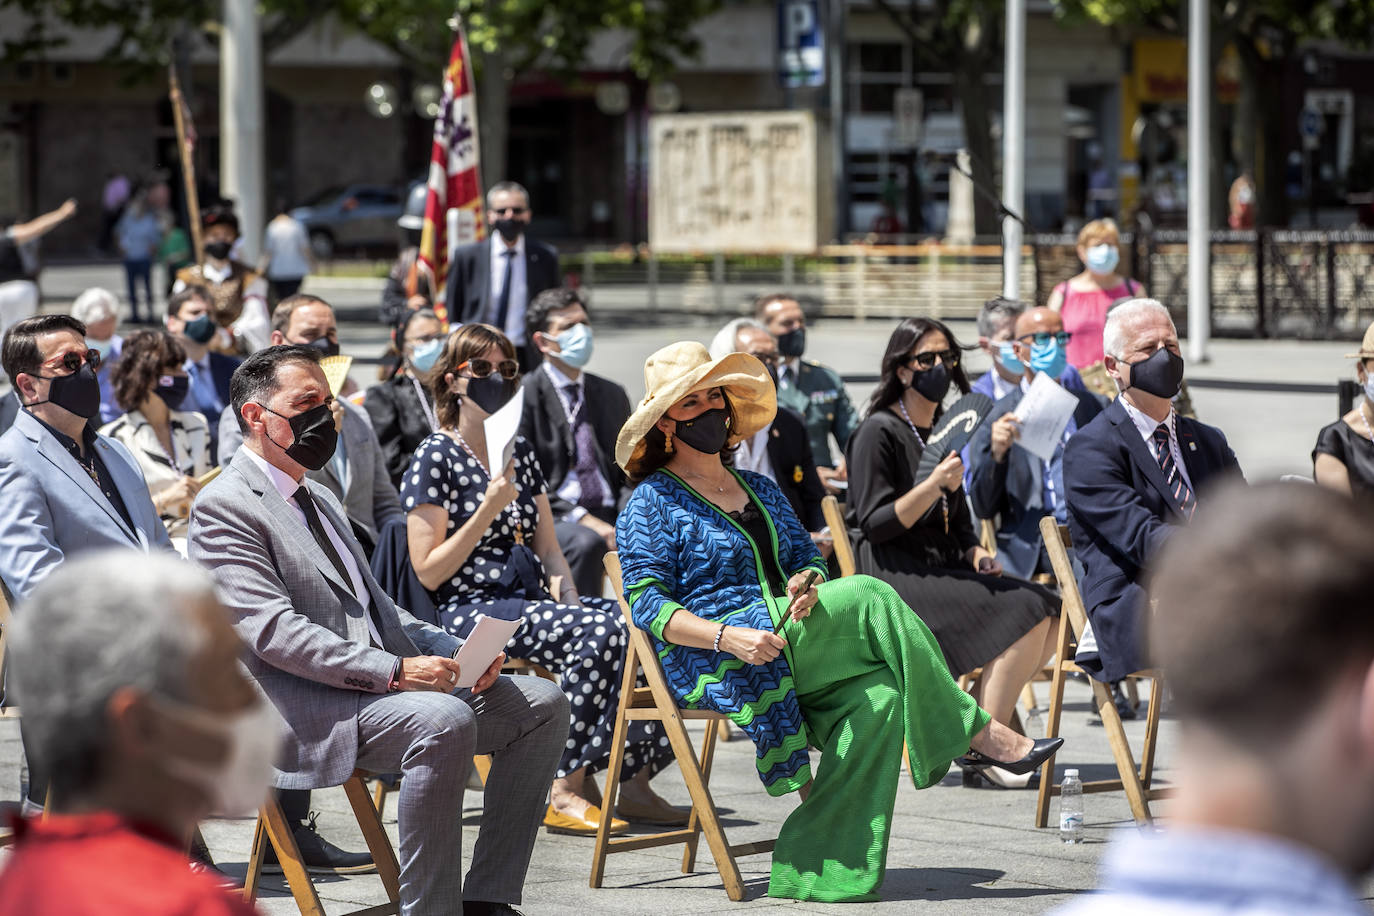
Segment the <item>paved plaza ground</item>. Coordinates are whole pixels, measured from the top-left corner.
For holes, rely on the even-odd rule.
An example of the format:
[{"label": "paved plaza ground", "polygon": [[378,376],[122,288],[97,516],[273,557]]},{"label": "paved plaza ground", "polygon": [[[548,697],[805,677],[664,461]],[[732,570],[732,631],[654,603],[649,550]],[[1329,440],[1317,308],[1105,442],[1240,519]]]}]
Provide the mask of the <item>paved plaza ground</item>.
[{"label": "paved plaza ground", "polygon": [[[1034,828],[1035,792],[962,789],[956,772],[937,786],[917,792],[905,778],[899,790],[883,902],[859,907],[775,901],[766,897],[768,856],[741,859],[749,900],[736,904],[726,898],[703,843],[694,875],[682,875],[677,847],[622,854],[610,858],[604,889],[587,888],[593,840],[541,834],[534,851],[522,909],[529,913],[710,913],[772,908],[801,912],[1042,912],[1096,884],[1096,863],[1110,839],[1134,828],[1121,793],[1086,797],[1086,842],[1079,847],[1060,844],[1056,830]],[[1224,429],[1250,480],[1311,473],[1310,451],[1318,429],[1336,417],[1335,381],[1354,374],[1343,354],[1355,348],[1350,342],[1214,341],[1209,362],[1187,368],[1199,417]],[[643,395],[642,360],[655,348],[682,338],[709,340],[718,323],[693,320],[645,327],[642,314],[609,313],[596,316],[597,352],[589,369],[624,383],[635,402]],[[772,837],[797,800],[768,798],[754,772],[752,745],[740,738],[721,747],[711,785],[733,842]],[[808,355],[852,376],[873,376],[893,322],[826,321],[811,328]],[[379,286],[367,281],[308,282],[306,286],[340,308],[343,351],[365,359],[379,355],[386,334],[374,319]],[[1102,728],[1092,724],[1087,686],[1070,682],[1062,732],[1068,741],[1058,763],[1079,766],[1085,779],[1105,778],[1115,772]],[[118,265],[50,269],[43,284],[48,308],[58,308],[86,286],[98,283],[117,291],[124,287]],[[204,831],[214,856],[231,874],[242,875],[251,845],[252,820],[212,821]],[[364,848],[341,790],[331,788],[314,794],[323,833],[350,849]],[[323,880],[318,886],[331,913],[384,899],[376,877]],[[18,728],[14,720],[0,720],[0,800],[17,798]],[[1167,783],[1174,763],[1179,731],[1165,711],[1156,774]],[[266,914],[296,912],[279,879],[268,879],[260,906]],[[465,818],[465,850],[470,852],[482,800],[481,792],[469,792],[453,815]],[[672,802],[685,803],[687,796],[679,774],[672,769],[654,783]],[[361,384],[371,383],[376,371],[360,360],[353,373]],[[976,337],[971,322],[957,322],[953,331],[967,344]],[[1139,747],[1144,721],[1126,723],[1134,746]],[[968,357],[969,369],[981,372],[988,365],[980,353]],[[854,384],[850,393],[862,402],[872,385]],[[1299,387],[1289,392],[1260,390],[1261,383]],[[1043,728],[1043,716],[1028,722],[1033,735]],[[385,820],[395,840],[394,804]],[[1302,390],[1313,385],[1332,386],[1329,393]],[[1167,824],[1168,801],[1156,804]],[[1049,685],[1036,686],[1043,706]]]}]

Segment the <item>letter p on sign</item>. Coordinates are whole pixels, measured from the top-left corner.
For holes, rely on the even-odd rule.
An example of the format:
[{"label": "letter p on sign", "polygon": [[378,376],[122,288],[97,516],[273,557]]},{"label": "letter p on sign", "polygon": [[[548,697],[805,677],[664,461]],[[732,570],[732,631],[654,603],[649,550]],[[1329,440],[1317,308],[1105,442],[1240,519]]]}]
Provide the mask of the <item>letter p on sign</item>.
[{"label": "letter p on sign", "polygon": [[794,49],[800,46],[802,37],[808,35],[814,31],[816,27],[814,9],[810,0],[793,0],[787,4],[784,19],[784,25],[783,48]]}]

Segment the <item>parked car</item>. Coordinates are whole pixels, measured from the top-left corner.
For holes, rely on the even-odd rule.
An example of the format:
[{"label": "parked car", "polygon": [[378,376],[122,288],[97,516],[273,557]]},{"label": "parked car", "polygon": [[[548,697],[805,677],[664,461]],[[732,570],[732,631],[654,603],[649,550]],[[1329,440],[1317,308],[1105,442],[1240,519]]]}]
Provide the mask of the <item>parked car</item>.
[{"label": "parked car", "polygon": [[360,249],[395,249],[397,242],[396,220],[403,214],[405,200],[405,188],[398,186],[360,183],[328,188],[291,210],[291,215],[305,226],[316,258],[329,261],[339,250]]}]

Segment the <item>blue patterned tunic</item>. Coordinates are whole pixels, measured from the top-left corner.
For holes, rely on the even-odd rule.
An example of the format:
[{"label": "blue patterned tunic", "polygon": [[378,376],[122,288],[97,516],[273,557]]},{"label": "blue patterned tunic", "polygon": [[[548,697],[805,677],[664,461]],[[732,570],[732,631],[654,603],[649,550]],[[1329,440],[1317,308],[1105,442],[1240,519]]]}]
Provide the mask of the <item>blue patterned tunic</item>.
[{"label": "blue patterned tunic", "polygon": [[[681,646],[664,641],[663,628],[674,611],[683,608],[706,620],[772,631],[786,608],[787,599],[765,600],[765,577],[757,550],[743,528],[671,472],[661,469],[639,484],[618,519],[616,536],[625,585],[636,624],[650,633],[671,688],[684,708],[707,708],[727,714],[755,743],[760,777],[771,796],[799,789],[810,779],[807,732],[792,681],[789,646],[775,661],[753,666],[728,653]],[[826,566],[777,485],[760,474],[732,471],[766,518],[784,581],[803,569],[814,568],[824,580]]]}]

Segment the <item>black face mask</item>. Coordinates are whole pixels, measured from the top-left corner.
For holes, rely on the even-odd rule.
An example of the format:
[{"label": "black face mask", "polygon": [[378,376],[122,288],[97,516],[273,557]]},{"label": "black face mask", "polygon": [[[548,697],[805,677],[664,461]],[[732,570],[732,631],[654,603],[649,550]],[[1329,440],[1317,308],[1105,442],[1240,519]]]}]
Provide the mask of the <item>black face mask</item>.
[{"label": "black face mask", "polygon": [[177,410],[183,403],[189,391],[190,380],[188,376],[170,376],[164,377],[168,383],[164,385],[161,380],[154,389],[154,393],[163,401],[169,410]]},{"label": "black face mask", "polygon": [[259,405],[269,412],[288,420],[293,434],[293,443],[288,447],[283,447],[269,436],[269,440],[283,449],[287,457],[309,470],[316,471],[324,467],[332,457],[336,449],[338,436],[330,406],[327,402],[291,417],[286,417],[264,405]]},{"label": "black face mask", "polygon": [[714,408],[706,411],[690,420],[676,420],[676,438],[696,451],[706,454],[717,454],[725,447],[729,433],[729,411],[724,408]]},{"label": "black face mask", "polygon": [[466,397],[489,415],[494,413],[510,401],[518,389],[518,379],[507,380],[501,377],[498,373],[494,372],[485,378],[468,380]]},{"label": "black face mask", "polygon": [[777,337],[778,352],[781,356],[787,358],[800,357],[805,351],[805,340],[806,332],[804,327],[798,327]]},{"label": "black face mask", "polygon": [[1171,399],[1178,394],[1184,374],[1185,363],[1182,357],[1167,349],[1159,349],[1145,360],[1129,365],[1130,372],[1127,386],[1161,398]]},{"label": "black face mask", "polygon": [[503,218],[495,221],[493,225],[496,230],[508,244],[514,244],[527,227],[527,221],[509,218]]},{"label": "black face mask", "polygon": [[940,404],[948,392],[951,382],[948,371],[942,362],[937,364],[928,370],[913,372],[912,378],[908,386],[929,401]]},{"label": "black face mask", "polygon": [[198,344],[207,344],[215,335],[217,328],[212,318],[207,312],[185,323],[183,333],[187,338]]},{"label": "black face mask", "polygon": [[83,419],[89,419],[97,414],[100,408],[100,390],[95,368],[86,363],[76,372],[69,375],[51,377],[38,375],[34,377],[51,381],[48,399],[32,402],[26,406],[30,407],[45,403],[51,403]]},{"label": "black face mask", "polygon": [[232,247],[232,243],[224,241],[206,242],[203,247],[205,254],[210,257],[219,260],[227,260]]},{"label": "black face mask", "polygon": [[340,344],[336,341],[331,341],[326,335],[308,343],[307,346],[317,349],[327,357],[333,357],[340,355]]}]

